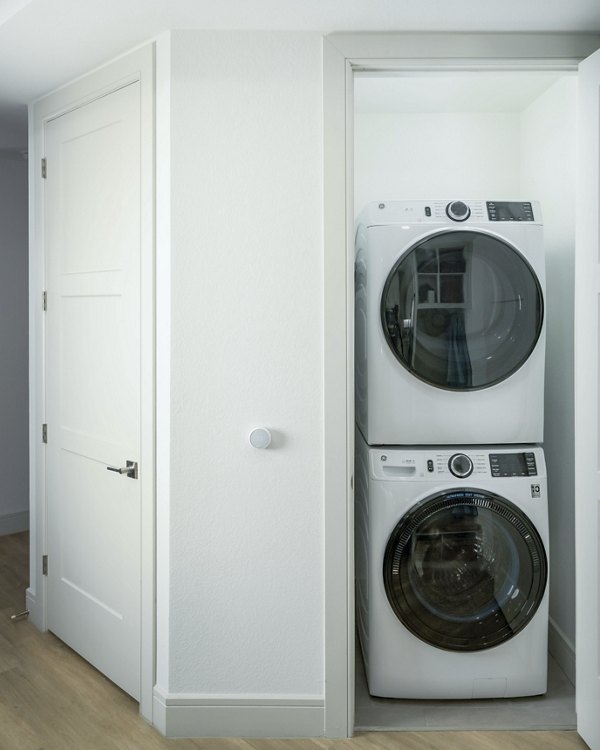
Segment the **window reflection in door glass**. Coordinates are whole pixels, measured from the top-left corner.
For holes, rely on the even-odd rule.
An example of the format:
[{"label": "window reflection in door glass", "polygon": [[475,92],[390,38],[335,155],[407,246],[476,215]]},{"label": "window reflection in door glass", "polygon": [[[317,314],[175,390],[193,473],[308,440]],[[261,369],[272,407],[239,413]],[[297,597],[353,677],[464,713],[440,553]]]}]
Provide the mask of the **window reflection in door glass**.
[{"label": "window reflection in door glass", "polygon": [[384,287],[381,306],[382,324],[388,344],[400,363],[425,382],[443,388],[465,390],[488,387],[508,377],[525,362],[535,347],[542,328],[543,302],[540,285],[531,267],[515,249],[497,238],[481,232],[453,231],[436,234],[403,254],[390,273]]}]

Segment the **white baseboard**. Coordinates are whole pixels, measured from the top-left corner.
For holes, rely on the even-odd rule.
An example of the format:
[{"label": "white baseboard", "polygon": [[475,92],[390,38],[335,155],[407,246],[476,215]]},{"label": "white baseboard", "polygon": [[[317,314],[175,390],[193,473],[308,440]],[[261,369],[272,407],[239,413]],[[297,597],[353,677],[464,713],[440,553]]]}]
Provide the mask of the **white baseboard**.
[{"label": "white baseboard", "polygon": [[43,618],[41,609],[38,605],[38,601],[34,592],[29,588],[27,587],[25,597],[26,609],[29,611],[28,620],[40,630],[43,630]]},{"label": "white baseboard", "polygon": [[29,511],[23,511],[15,513],[0,515],[0,536],[23,532],[29,529]]},{"label": "white baseboard", "polygon": [[273,738],[320,737],[324,735],[324,701],[322,697],[299,696],[282,698],[277,696],[222,696],[179,694],[166,694],[156,687],[154,693],[153,721],[156,728],[164,735],[171,738],[205,738],[238,737]]},{"label": "white baseboard", "polygon": [[549,620],[548,647],[549,651],[570,681],[574,686],[576,673],[575,662],[575,647],[572,642],[556,624],[551,617]]}]

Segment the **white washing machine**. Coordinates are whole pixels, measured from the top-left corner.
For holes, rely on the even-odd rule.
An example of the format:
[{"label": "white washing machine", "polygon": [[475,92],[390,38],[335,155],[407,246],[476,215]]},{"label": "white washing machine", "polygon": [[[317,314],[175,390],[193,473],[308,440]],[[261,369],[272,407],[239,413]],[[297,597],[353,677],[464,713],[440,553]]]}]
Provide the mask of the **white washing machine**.
[{"label": "white washing machine", "polygon": [[355,542],[357,623],[370,693],[375,696],[410,699],[460,699],[529,696],[547,692],[548,576],[548,533],[546,471],[541,446],[394,448],[370,448],[357,431]]},{"label": "white washing machine", "polygon": [[369,445],[484,444],[543,442],[543,419],[545,338],[544,312],[545,266],[540,205],[535,202],[472,201],[403,201],[369,204],[358,219],[356,238],[356,312],[355,317],[356,419]]}]

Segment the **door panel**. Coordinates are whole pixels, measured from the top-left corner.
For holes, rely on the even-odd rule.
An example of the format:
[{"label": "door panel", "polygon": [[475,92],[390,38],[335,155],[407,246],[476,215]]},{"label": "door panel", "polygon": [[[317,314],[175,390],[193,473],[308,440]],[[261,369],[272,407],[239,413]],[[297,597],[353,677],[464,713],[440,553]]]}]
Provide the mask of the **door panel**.
[{"label": "door panel", "polygon": [[134,83],[47,123],[45,132],[47,167],[45,194],[48,310],[46,316],[47,490],[48,628],[131,695],[139,698],[140,656],[140,481],[107,470],[108,465],[118,467],[140,459],[140,121],[139,84]]},{"label": "door panel", "polygon": [[598,302],[600,272],[599,255],[599,182],[600,164],[599,153],[600,131],[600,51],[581,62],[578,80],[578,137],[579,159],[575,272],[575,433],[576,563],[576,702],[578,731],[591,748],[600,748],[600,663],[599,592],[600,478],[598,392],[599,307]]}]

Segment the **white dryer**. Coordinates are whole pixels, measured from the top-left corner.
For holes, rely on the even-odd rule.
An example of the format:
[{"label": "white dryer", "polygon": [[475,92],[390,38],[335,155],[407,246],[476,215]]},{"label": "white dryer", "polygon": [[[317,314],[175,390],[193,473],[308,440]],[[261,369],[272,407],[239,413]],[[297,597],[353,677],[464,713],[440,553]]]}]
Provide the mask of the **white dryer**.
[{"label": "white dryer", "polygon": [[356,600],[357,622],[370,693],[376,696],[410,699],[462,699],[528,696],[547,692],[548,558],[547,484],[543,451],[539,446],[394,448],[370,448],[357,433],[356,488]]},{"label": "white dryer", "polygon": [[403,201],[369,204],[358,219],[356,237],[355,293],[356,420],[369,445],[484,444],[543,442],[543,420],[545,339],[544,311],[545,267],[540,206],[537,202],[443,201]]}]

